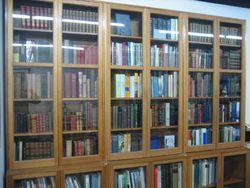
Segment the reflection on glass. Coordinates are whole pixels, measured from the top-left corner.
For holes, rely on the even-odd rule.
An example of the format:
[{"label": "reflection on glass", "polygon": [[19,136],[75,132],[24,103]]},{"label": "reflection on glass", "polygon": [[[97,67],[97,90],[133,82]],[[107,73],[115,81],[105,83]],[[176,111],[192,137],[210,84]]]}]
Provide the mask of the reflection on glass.
[{"label": "reflection on glass", "polygon": [[232,142],[239,141],[241,136],[240,135],[240,126],[238,125],[234,126],[233,124],[232,126],[228,125],[229,126],[220,126],[220,130],[219,128],[220,134],[219,133],[220,138],[220,142]]},{"label": "reflection on glass", "polygon": [[50,176],[48,177],[41,177],[26,179],[19,180],[15,180],[14,184],[14,188],[18,188],[35,187],[45,187],[56,188],[56,186],[55,177]]},{"label": "reflection on glass", "polygon": [[201,48],[190,48],[189,53],[189,68],[205,68],[203,69],[209,68],[213,68],[213,53],[211,48],[203,48],[199,47]]},{"label": "reflection on glass", "polygon": [[236,24],[222,23],[220,23],[220,44],[227,45],[241,45],[242,38],[241,35],[242,30],[240,25]]},{"label": "reflection on glass", "polygon": [[158,15],[154,14],[152,15],[151,16],[151,37],[155,39],[165,39],[178,40],[178,19],[173,17],[163,16],[165,15]]},{"label": "reflection on glass", "polygon": [[101,188],[101,173],[99,172],[91,172],[87,173],[75,174],[67,175],[65,178],[65,187],[68,188],[75,188],[79,187],[86,188]]},{"label": "reflection on glass", "polygon": [[177,127],[175,131],[175,129],[159,129],[151,130],[151,149],[155,150],[156,149],[168,148],[168,149],[177,147],[178,143],[177,142]]},{"label": "reflection on glass", "polygon": [[137,13],[124,11],[118,10],[111,10],[111,34],[117,35],[132,36],[137,37],[142,36],[142,17],[141,13]]},{"label": "reflection on glass", "polygon": [[220,96],[225,97],[236,97],[241,95],[241,75],[233,74],[221,74],[220,77]]},{"label": "reflection on glass", "polygon": [[115,180],[114,185],[115,183],[115,188],[125,187],[138,188],[146,188],[146,184],[145,169],[144,167],[136,167],[138,168],[123,169],[115,170]]},{"label": "reflection on glass", "polygon": [[220,121],[221,123],[232,122],[239,122],[240,120],[240,103],[239,99],[221,99],[220,102],[219,111],[220,109]]},{"label": "reflection on glass", "polygon": [[212,186],[210,187],[217,187],[218,177],[218,169],[217,164],[218,166],[217,158],[209,158],[207,159],[202,159],[194,160],[193,163],[193,173],[192,188]]}]

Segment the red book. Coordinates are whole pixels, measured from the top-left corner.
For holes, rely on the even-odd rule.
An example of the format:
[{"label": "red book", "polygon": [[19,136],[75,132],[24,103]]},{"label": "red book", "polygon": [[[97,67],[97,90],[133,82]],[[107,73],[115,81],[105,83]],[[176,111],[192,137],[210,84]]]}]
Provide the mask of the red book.
[{"label": "red book", "polygon": [[[39,9],[39,14],[40,16],[44,16],[44,9],[45,8],[41,7]],[[44,20],[40,20],[40,27],[39,25],[40,29],[45,29],[44,24]]]},{"label": "red book", "polygon": [[154,188],[158,188],[158,170],[155,166],[154,171]]},{"label": "red book", "polygon": [[[38,16],[40,15],[40,11],[39,7],[35,7],[35,15]],[[36,22],[36,24],[35,28],[40,29],[40,24],[41,20],[36,20],[35,24]]]},{"label": "red book", "polygon": [[[25,15],[26,13],[26,6],[22,6],[20,7],[21,11],[21,15]],[[21,26],[22,28],[26,28],[26,19],[24,18],[22,18],[21,22]]]},{"label": "red book", "polygon": [[28,19],[26,19],[26,28],[31,28],[31,11],[31,7],[30,6],[26,6],[25,12],[25,16],[26,15],[30,16],[30,18]]},{"label": "red book", "polygon": [[35,17],[35,7],[32,6],[31,9],[31,17],[32,15],[31,19],[31,28],[35,28],[36,26],[36,20],[34,19],[32,19],[34,15]]}]

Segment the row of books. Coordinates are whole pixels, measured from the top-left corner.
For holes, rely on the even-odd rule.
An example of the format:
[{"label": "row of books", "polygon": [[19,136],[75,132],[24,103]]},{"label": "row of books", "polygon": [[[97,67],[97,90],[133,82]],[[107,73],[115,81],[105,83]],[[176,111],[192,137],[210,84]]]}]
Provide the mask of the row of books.
[{"label": "row of books", "polygon": [[163,44],[159,44],[161,45],[155,45],[151,46],[151,66],[158,67],[178,67],[179,63],[178,60],[178,56],[179,54],[177,45]]},{"label": "row of books", "polygon": [[52,77],[51,72],[41,73],[29,73],[29,70],[14,70],[14,98],[17,99],[23,98],[30,99],[36,99],[45,98],[50,99],[52,96]]},{"label": "row of books", "polygon": [[122,24],[122,26],[116,26],[111,24],[111,33],[115,35],[131,36],[138,37],[142,35],[142,31],[141,29],[142,27],[141,22],[142,24],[141,15],[137,17],[137,15],[133,15],[128,13],[122,12],[112,12],[111,19],[111,23],[115,23]]},{"label": "row of books", "polygon": [[14,35],[13,54],[13,62],[16,63],[52,63],[53,61],[53,45],[52,40],[48,39],[50,38],[45,39],[39,38],[38,37],[34,38],[26,37],[21,39],[20,35]]},{"label": "row of books", "polygon": [[56,188],[56,186],[55,177],[50,176],[48,177],[41,177],[29,179],[16,180],[14,184],[14,187],[17,188],[44,188],[42,187]]},{"label": "row of books", "polygon": [[28,141],[17,141],[14,146],[15,158],[16,161],[29,160],[39,159],[48,158],[52,158],[53,156],[53,142],[49,141],[32,141],[34,142]]},{"label": "row of books", "polygon": [[209,186],[214,186],[216,187],[218,179],[217,181],[218,170],[217,167],[218,164],[217,159],[213,158],[209,158],[211,159],[203,159],[195,160],[193,163],[193,176],[192,174],[193,179],[192,184],[192,188],[202,187]]},{"label": "row of books", "polygon": [[212,50],[210,49],[203,49],[197,48],[193,48],[189,50],[189,68],[212,68],[213,64],[213,57]]},{"label": "row of books", "polygon": [[176,72],[169,72],[155,71],[151,73],[151,77],[150,81],[151,87],[151,97],[177,97],[178,95],[178,73]]},{"label": "row of books", "polygon": [[220,96],[229,96],[231,97],[236,96],[240,96],[241,90],[240,92],[241,80],[241,75],[223,74],[220,77]]},{"label": "row of books", "polygon": [[221,66],[222,69],[241,69],[241,50],[232,50],[234,49],[226,50],[222,50],[221,48],[220,52],[220,56]]},{"label": "row of books", "polygon": [[96,105],[95,105],[91,102],[85,102],[84,104],[80,104],[80,111],[75,112],[69,111],[67,110],[66,105],[64,105],[63,112],[63,130],[66,131],[73,131],[92,130],[97,130],[98,128],[98,109]]},{"label": "row of books", "polygon": [[112,128],[112,129],[121,128],[134,128],[141,127],[142,125],[142,107],[141,103],[135,103],[131,104],[125,104],[123,105],[117,104],[112,105],[111,110]]},{"label": "row of books", "polygon": [[176,18],[162,17],[154,16],[156,17],[151,17],[150,21],[151,27],[151,37],[158,39],[165,39],[178,40],[178,19]]},{"label": "row of books", "polygon": [[66,139],[65,142],[64,156],[67,157],[77,156],[94,155],[98,153],[98,144],[97,135],[93,135],[93,137],[83,138],[85,137],[77,138],[79,137],[74,137],[74,141],[73,139],[64,138]]},{"label": "row of books", "polygon": [[152,134],[151,139],[151,148],[152,150],[164,148],[175,148],[176,146],[176,137],[175,135],[167,134],[161,134],[163,133],[159,134],[158,131],[156,136],[154,133],[150,133]]},{"label": "row of books", "polygon": [[210,100],[204,100],[200,101],[194,102],[189,102],[188,105],[188,118],[189,124],[194,124],[207,123],[211,123],[212,119],[212,104]]},{"label": "row of books", "polygon": [[241,37],[241,31],[240,27],[221,26],[220,27],[220,42],[221,44],[236,45],[241,45],[241,39],[237,39],[236,37]]},{"label": "row of books", "polygon": [[212,97],[213,93],[213,78],[212,74],[208,73],[189,73],[189,97]]},{"label": "row of books", "polygon": [[[203,42],[212,43],[213,41],[213,37],[208,36],[210,35],[213,35],[213,31],[212,24],[208,24],[204,23],[194,22],[190,21],[189,24],[189,41],[199,42]],[[204,35],[208,34],[207,35],[207,36]]]},{"label": "row of books", "polygon": [[151,104],[150,112],[151,116],[151,126],[154,127],[169,126],[174,125],[178,125],[178,102],[176,101],[170,101],[172,102],[159,103]]},{"label": "row of books", "polygon": [[15,116],[14,120],[15,130],[16,133],[36,133],[51,132],[53,128],[53,123],[52,112],[44,113],[30,113],[16,112],[14,116]]},{"label": "row of books", "polygon": [[63,96],[66,98],[97,98],[98,94],[98,79],[97,72],[98,71],[90,69],[92,70],[85,70],[81,72],[65,72],[64,75]]},{"label": "row of books", "polygon": [[62,54],[64,64],[88,64],[97,65],[98,63],[98,46],[96,42],[80,41],[82,40],[75,41],[67,39],[64,39],[62,48],[63,56]]},{"label": "row of books", "polygon": [[78,174],[70,175],[66,176],[65,181],[65,188],[101,188],[101,174],[98,172],[92,172],[90,173]]},{"label": "row of books", "polygon": [[240,127],[234,126],[221,126],[220,129],[220,142],[232,142],[239,141],[241,136],[240,135]]},{"label": "row of books", "polygon": [[226,102],[221,102],[219,106],[220,112],[219,111],[220,117],[220,121],[221,123],[228,122],[239,122],[240,120],[240,101],[224,101]]},{"label": "row of books", "polygon": [[145,172],[144,167],[139,167],[137,168],[120,170],[115,171],[115,188],[146,188],[146,183]]},{"label": "row of books", "polygon": [[142,74],[141,72],[137,73],[139,72],[130,73],[129,72],[125,73],[116,73],[112,74],[112,86],[115,88],[112,88],[113,96],[113,97],[120,98],[128,97],[133,98],[141,97],[142,95]]},{"label": "row of books", "polygon": [[63,31],[79,32],[88,33],[98,33],[98,13],[97,11],[89,10],[83,10],[85,9],[79,10],[71,9],[67,8],[63,8],[62,17],[62,27]]},{"label": "row of books", "polygon": [[111,65],[130,66],[142,66],[143,64],[143,56],[142,52],[143,50],[142,43],[130,42],[121,42],[123,43],[117,42],[112,42],[111,45]]},{"label": "row of books", "polygon": [[210,128],[193,128],[188,131],[188,145],[191,146],[196,146],[200,145],[211,144],[212,142],[212,129]]},{"label": "row of books", "polygon": [[170,164],[158,165],[154,167],[154,187],[152,188],[163,188],[167,187],[174,188],[182,188],[183,182],[182,176],[183,170],[182,163],[174,163]]},{"label": "row of books", "polygon": [[129,152],[140,151],[142,147],[142,135],[139,131],[138,133],[116,133],[112,134],[111,138],[112,140],[112,153]]},{"label": "row of books", "polygon": [[[18,18],[14,18],[14,28],[34,29],[38,29],[51,30],[53,29],[53,9],[48,7],[44,7],[40,6],[41,7],[36,6],[22,5],[18,9],[14,10],[14,13],[18,15],[24,15],[28,17]],[[40,17],[47,17],[52,19],[40,19]]]}]

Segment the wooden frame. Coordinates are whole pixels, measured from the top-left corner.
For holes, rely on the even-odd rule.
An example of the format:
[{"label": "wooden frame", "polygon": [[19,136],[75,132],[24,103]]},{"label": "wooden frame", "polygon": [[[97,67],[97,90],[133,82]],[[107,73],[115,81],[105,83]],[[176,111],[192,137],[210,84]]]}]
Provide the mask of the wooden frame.
[{"label": "wooden frame", "polygon": [[[181,86],[183,85],[183,73],[182,75],[183,67],[183,61],[182,57],[183,53],[183,48],[181,48],[183,41],[183,34],[182,36],[183,30],[182,24],[183,20],[182,16],[183,15],[178,12],[165,10],[155,9],[147,9],[146,14],[146,18],[144,18],[145,22],[147,23],[146,26],[147,29],[146,34],[147,42],[146,57],[147,75],[146,73],[147,81],[146,89],[147,101],[147,137],[147,156],[154,156],[165,155],[176,154],[181,153],[182,149],[182,144],[183,140],[181,134],[182,136],[183,128],[183,110],[182,105],[183,91]],[[151,133],[150,116],[151,118],[150,110],[151,102],[152,98],[150,92],[150,85],[151,71],[158,71],[156,70],[167,71],[174,71],[178,72],[178,108],[178,125],[177,131],[178,141],[178,146],[174,148],[164,148],[153,150],[150,148],[151,142]],[[151,19],[151,14],[155,14],[159,15],[170,16],[176,17],[178,20],[178,32],[181,34],[178,34],[178,41],[177,43],[179,55],[178,53],[178,66],[177,68],[169,67],[152,67],[150,62],[151,56],[150,52],[151,42],[154,38],[151,38],[150,29],[151,26],[149,21],[147,21]],[[164,40],[161,41],[164,42]],[[166,42],[168,42],[167,39]],[[171,40],[168,41],[171,42]]]},{"label": "wooden frame", "polygon": [[[216,70],[217,62],[217,54],[218,56],[216,49],[217,42],[216,41],[218,34],[216,31],[216,18],[211,16],[204,15],[198,14],[187,13],[185,14],[184,15],[184,31],[185,39],[184,44],[185,48],[184,53],[184,58],[183,63],[184,69],[183,73],[184,81],[184,92],[189,90],[188,89],[188,85],[189,87],[188,81],[190,71],[191,72],[199,72],[203,73],[210,72],[213,74],[213,88],[216,88],[217,88],[216,82],[217,78]],[[213,32],[214,36],[213,43],[214,47],[212,48],[213,50],[213,66],[211,69],[195,68],[189,68],[189,39],[188,35],[189,27],[189,19],[196,19],[210,21],[213,23]],[[210,144],[194,146],[188,146],[188,131],[189,129],[188,124],[189,126],[188,119],[188,104],[189,98],[186,94],[183,98],[184,102],[184,126],[185,124],[184,131],[184,147],[186,152],[194,152],[198,151],[211,150],[215,149],[216,137],[217,134],[215,125],[216,121],[217,113],[215,106],[216,106],[216,95],[217,90],[213,89],[212,104],[212,110],[213,108],[212,115],[212,119],[211,123],[212,131],[212,143]]]},{"label": "wooden frame", "polygon": [[[13,63],[12,45],[13,41],[13,21],[12,17],[13,7],[13,0],[6,0],[6,10],[5,14],[7,42],[5,47],[6,53],[6,96],[7,100],[6,105],[6,116],[7,124],[6,129],[7,176],[7,186],[13,187],[14,180],[32,177],[39,177],[50,174],[55,175],[57,184],[60,187],[64,185],[64,176],[68,174],[85,172],[89,172],[97,170],[102,172],[102,183],[105,187],[114,186],[113,182],[114,178],[114,170],[141,166],[145,166],[147,176],[146,181],[148,187],[152,186],[152,173],[153,165],[158,164],[166,164],[181,161],[183,162],[183,180],[187,180],[188,183],[184,183],[184,188],[192,186],[192,160],[216,157],[218,160],[218,187],[222,187],[223,181],[223,160],[225,156],[229,156],[247,153],[244,149],[245,131],[245,122],[246,60],[245,21],[220,17],[157,9],[150,8],[99,2],[100,1],[58,0],[35,0],[37,1],[53,3],[53,46],[57,46],[53,51],[53,64],[46,64],[38,63],[34,65]],[[44,67],[53,69],[53,130],[54,158],[50,159],[33,160],[25,161],[14,161],[14,126],[13,113],[14,107],[13,103],[14,99],[13,90],[13,68],[18,67]],[[67,158],[63,157],[62,105],[62,70],[67,67],[76,69],[94,68],[98,69],[99,80],[98,89],[98,155]],[[143,142],[142,151],[137,152],[111,153],[111,78],[111,69],[131,70],[135,70],[143,72],[143,96],[141,99],[143,105],[142,142]],[[178,106],[178,147],[171,149],[150,150],[150,135],[149,112],[151,100],[150,93],[150,82],[151,70],[155,70],[178,71],[179,75]],[[98,49],[99,55],[98,66],[84,65],[63,65],[62,62],[62,25],[61,23],[63,3],[84,6],[97,7],[99,12]],[[213,143],[208,145],[190,147],[187,145],[188,121],[187,106],[188,108],[188,98],[186,94],[188,87],[187,81],[189,71],[196,72],[209,72],[213,73],[213,119],[212,123],[213,133]],[[143,47],[143,66],[139,67],[129,67],[123,66],[119,67],[111,66],[110,61],[110,46],[111,36],[110,25],[111,9],[130,11],[140,13],[142,18],[142,37],[131,37],[132,40],[141,40]],[[179,35],[178,39],[179,55],[179,68],[163,68],[159,67],[155,68],[150,67],[150,25],[149,20],[151,14],[157,14],[178,17],[179,21]],[[226,143],[219,143],[219,109],[220,95],[219,91],[220,81],[220,73],[234,73],[241,74],[241,95],[240,99],[241,105],[240,117],[241,137],[241,141]],[[188,38],[188,18],[209,20],[213,22],[213,32],[214,36],[213,49],[213,68],[208,70],[206,69],[192,69],[188,67],[188,51],[189,47]],[[219,35],[221,22],[240,24],[242,28],[242,70],[224,70],[220,69],[220,44]],[[81,163],[83,166],[76,166]],[[249,161],[247,163],[249,167]]]},{"label": "wooden frame", "polygon": [[[59,164],[64,165],[75,163],[83,162],[88,162],[101,160],[103,156],[103,135],[102,133],[104,128],[103,117],[103,100],[102,102],[103,89],[102,84],[103,86],[102,77],[103,72],[102,49],[102,34],[103,36],[102,27],[102,16],[103,12],[102,7],[100,3],[92,2],[84,2],[65,0],[60,0],[59,5],[59,17],[62,18],[63,3],[65,4],[94,7],[98,9],[98,23],[99,21],[98,30],[98,35],[97,39],[98,45],[98,52],[100,55],[98,59],[98,66],[92,65],[86,65],[78,64],[68,65],[64,65],[62,61],[62,48],[58,47],[58,56],[59,60],[58,69],[59,75],[58,84],[59,97],[58,98],[59,102],[58,103],[58,121],[59,129],[58,127],[59,133]],[[63,89],[62,84],[63,76],[63,72],[62,74],[64,68],[73,68],[75,69],[82,68],[78,70],[92,68],[97,69],[98,75],[98,155],[80,156],[71,157],[69,158],[63,157],[63,141],[62,110],[62,101],[64,100],[62,95]],[[63,35],[62,26],[62,22],[63,21],[59,20],[59,27],[58,46],[62,46],[62,33]]]}]

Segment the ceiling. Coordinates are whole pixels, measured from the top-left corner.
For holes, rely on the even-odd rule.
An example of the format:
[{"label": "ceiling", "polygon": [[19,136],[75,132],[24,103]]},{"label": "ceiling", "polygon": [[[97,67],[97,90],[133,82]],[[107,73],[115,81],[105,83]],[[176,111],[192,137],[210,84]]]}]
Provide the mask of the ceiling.
[{"label": "ceiling", "polygon": [[250,8],[250,0],[197,0],[200,1],[213,3],[220,4],[229,5],[234,6],[246,8]]}]

